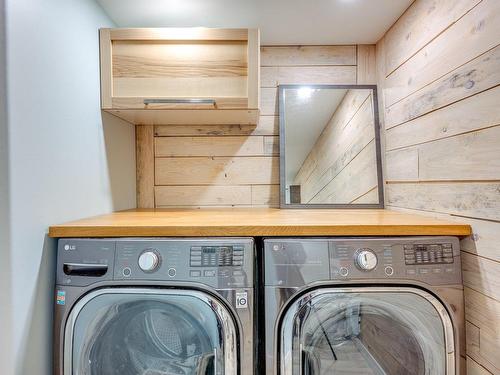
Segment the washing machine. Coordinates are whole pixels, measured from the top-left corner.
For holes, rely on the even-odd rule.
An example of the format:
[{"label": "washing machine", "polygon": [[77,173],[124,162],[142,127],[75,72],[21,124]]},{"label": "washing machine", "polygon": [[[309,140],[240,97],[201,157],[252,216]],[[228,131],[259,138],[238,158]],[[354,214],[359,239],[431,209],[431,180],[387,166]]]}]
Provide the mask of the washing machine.
[{"label": "washing machine", "polygon": [[453,375],[466,373],[460,361],[464,354],[464,307],[458,239],[453,237],[394,237],[390,238],[272,238],[264,239],[265,300],[266,374],[287,375],[365,374],[388,375]]},{"label": "washing machine", "polygon": [[55,303],[54,348],[54,374],[59,375],[231,375],[249,375],[254,373],[253,322],[254,290],[253,285],[254,241],[249,238],[151,239],[123,239],[59,239],[58,246]]}]

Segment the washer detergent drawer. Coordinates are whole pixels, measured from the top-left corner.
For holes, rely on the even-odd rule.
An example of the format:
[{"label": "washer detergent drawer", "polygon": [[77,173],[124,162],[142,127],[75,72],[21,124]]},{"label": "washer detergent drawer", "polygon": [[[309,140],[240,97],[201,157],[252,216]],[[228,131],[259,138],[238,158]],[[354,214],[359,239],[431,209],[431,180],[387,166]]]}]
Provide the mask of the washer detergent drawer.
[{"label": "washer detergent drawer", "polygon": [[279,375],[369,374],[380,375],[395,375],[399,374],[416,375],[455,375],[455,361],[453,327],[449,316],[443,305],[431,295],[418,289],[398,287],[385,288],[371,287],[357,288],[324,288],[306,293],[299,298],[283,313],[279,331]]},{"label": "washer detergent drawer", "polygon": [[236,325],[231,314],[218,300],[202,292],[186,290],[161,290],[137,288],[109,288],[95,291],[86,296],[75,305],[69,317],[65,333],[64,374],[129,375],[177,374],[224,375],[237,374],[238,342]]}]

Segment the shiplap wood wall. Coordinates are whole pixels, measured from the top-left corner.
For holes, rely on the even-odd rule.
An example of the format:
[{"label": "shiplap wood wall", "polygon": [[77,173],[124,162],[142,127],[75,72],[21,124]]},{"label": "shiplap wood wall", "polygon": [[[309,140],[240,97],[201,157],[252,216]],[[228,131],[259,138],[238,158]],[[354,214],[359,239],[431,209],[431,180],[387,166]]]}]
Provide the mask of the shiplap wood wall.
[{"label": "shiplap wood wall", "polygon": [[416,0],[377,44],[376,58],[382,120],[385,128],[386,203],[388,208],[407,210],[417,213],[455,219],[472,225],[474,235],[461,242],[466,311],[467,374],[500,374],[500,45],[500,0]]},{"label": "shiplap wood wall", "polygon": [[347,90],[344,97],[323,130],[298,172],[293,185],[300,185],[301,202],[318,204],[333,203],[339,204],[358,203],[368,203],[375,204],[379,203],[377,176],[377,167],[374,124],[374,114],[372,90],[366,89]]},{"label": "shiplap wood wall", "polygon": [[330,84],[374,84],[376,80],[375,45],[370,45],[356,46],[281,46],[261,48],[261,115],[258,127],[243,125],[181,125],[137,126],[137,202],[139,208],[166,207],[185,207],[264,206],[277,207],[279,203],[279,128],[277,88],[278,84],[298,83],[311,84],[317,83]]}]

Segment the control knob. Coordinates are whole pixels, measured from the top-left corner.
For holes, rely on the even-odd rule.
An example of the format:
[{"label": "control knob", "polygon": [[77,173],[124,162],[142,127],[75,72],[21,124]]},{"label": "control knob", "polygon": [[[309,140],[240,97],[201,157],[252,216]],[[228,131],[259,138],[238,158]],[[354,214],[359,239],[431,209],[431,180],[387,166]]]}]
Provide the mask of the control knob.
[{"label": "control knob", "polygon": [[160,257],[158,253],[156,251],[152,250],[145,250],[139,257],[138,262],[139,268],[145,272],[149,272],[149,273],[153,272],[157,270],[160,264]]},{"label": "control knob", "polygon": [[377,265],[378,262],[376,254],[370,249],[366,248],[362,249],[359,249],[356,254],[355,259],[355,263],[357,267],[361,270],[366,271],[370,271],[374,269]]}]

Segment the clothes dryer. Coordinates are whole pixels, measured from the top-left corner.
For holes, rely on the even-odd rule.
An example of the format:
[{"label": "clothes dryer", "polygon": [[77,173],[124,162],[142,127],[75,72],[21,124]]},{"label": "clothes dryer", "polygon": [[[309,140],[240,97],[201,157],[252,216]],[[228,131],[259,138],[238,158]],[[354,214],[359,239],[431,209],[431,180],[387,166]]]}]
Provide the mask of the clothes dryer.
[{"label": "clothes dryer", "polygon": [[458,239],[453,237],[398,237],[390,238],[272,238],[264,239],[265,284],[266,374],[287,375],[330,375],[359,374],[382,375],[452,375],[464,373],[465,369],[461,365],[461,358],[464,354],[464,304]]}]

